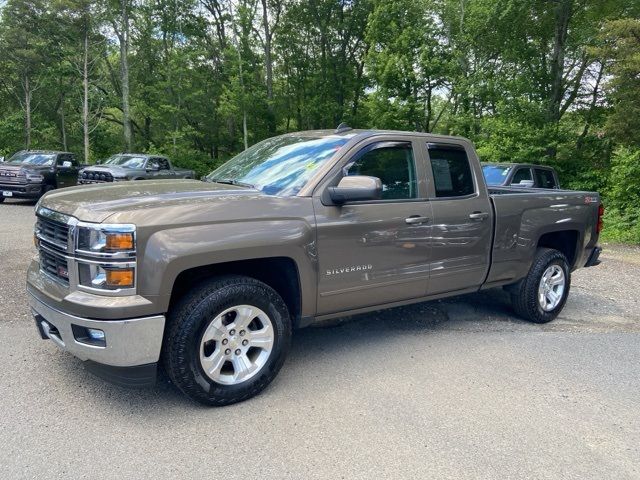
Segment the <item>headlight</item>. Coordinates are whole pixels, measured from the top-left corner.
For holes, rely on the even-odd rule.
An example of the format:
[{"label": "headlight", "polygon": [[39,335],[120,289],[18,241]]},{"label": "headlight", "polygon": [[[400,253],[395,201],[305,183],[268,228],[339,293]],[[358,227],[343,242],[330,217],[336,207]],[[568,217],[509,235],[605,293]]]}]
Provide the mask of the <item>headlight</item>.
[{"label": "headlight", "polygon": [[27,173],[26,176],[27,182],[32,183],[39,183],[43,181],[44,179],[45,178],[41,175],[37,174],[33,174]]},{"label": "headlight", "polygon": [[90,255],[95,254],[102,256],[112,257],[119,256],[133,256],[135,253],[135,225],[130,225],[82,224],[78,226],[77,247],[78,253]]},{"label": "headlight", "polygon": [[78,265],[79,281],[80,285],[94,289],[111,290],[129,289],[135,287],[135,267],[128,263],[120,265],[114,264],[80,263]]},{"label": "headlight", "polygon": [[125,224],[98,224],[78,222],[76,226],[76,248],[78,271],[78,285],[86,289],[95,290],[110,291],[114,294],[124,294],[134,292],[136,277],[136,230],[135,225]]}]

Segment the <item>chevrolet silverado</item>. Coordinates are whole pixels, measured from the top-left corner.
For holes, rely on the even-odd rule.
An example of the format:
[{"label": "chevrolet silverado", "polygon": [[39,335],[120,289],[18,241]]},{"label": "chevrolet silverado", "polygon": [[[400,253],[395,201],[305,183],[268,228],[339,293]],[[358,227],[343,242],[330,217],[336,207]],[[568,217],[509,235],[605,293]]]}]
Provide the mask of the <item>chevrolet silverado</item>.
[{"label": "chevrolet silverado", "polygon": [[89,371],[119,384],[144,385],[153,383],[160,364],[172,382],[190,398],[208,405],[225,405],[244,400],[262,391],[278,373],[288,353],[292,329],[348,315],[499,287],[511,293],[515,313],[527,320],[543,324],[557,317],[568,298],[572,270],[598,264],[602,208],[598,193],[486,186],[481,166],[472,144],[464,138],[395,131],[341,129],[293,133],[267,139],[241,153],[201,180],[127,182],[77,187],[49,193],[36,206],[35,240],[38,252],[27,273],[28,300],[40,335],[84,361]]}]

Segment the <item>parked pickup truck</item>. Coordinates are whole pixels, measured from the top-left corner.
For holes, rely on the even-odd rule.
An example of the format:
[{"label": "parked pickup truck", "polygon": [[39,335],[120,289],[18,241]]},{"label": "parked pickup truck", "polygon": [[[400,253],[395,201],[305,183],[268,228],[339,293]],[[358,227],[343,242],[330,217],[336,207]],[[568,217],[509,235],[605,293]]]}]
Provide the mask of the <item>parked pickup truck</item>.
[{"label": "parked pickup truck", "polygon": [[45,193],[51,190],[76,185],[78,170],[78,164],[73,153],[65,152],[26,150],[15,153],[8,161],[0,163],[0,203],[9,198],[37,199]]},{"label": "parked pickup truck", "polygon": [[160,361],[174,384],[191,398],[208,405],[223,405],[241,401],[259,393],[273,380],[287,356],[292,329],[338,317],[504,286],[512,296],[515,313],[527,320],[542,323],[555,319],[566,303],[573,270],[598,263],[602,210],[598,193],[486,187],[477,154],[468,139],[427,134],[345,129],[292,133],[262,141],[237,156],[200,181],[153,181],[82,187],[47,194],[37,205],[35,235],[39,255],[30,265],[27,276],[28,298],[40,335],[85,361],[87,368],[110,381],[138,385],[153,383]]},{"label": "parked pickup truck", "polygon": [[556,171],[551,167],[531,164],[515,163],[483,163],[482,166],[485,181],[489,187],[506,186],[533,188],[559,189],[560,187]]},{"label": "parked pickup truck", "polygon": [[195,172],[191,170],[174,168],[168,158],[159,156],[144,154],[127,153],[114,155],[97,165],[86,167],[79,172],[78,184],[87,184],[135,180],[164,179],[195,179]]}]

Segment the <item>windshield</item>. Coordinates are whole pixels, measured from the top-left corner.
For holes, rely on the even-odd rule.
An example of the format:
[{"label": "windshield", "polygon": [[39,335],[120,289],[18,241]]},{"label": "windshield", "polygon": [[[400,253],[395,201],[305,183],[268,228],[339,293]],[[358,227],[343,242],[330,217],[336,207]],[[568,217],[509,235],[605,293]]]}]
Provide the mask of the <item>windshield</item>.
[{"label": "windshield", "polygon": [[297,194],[316,170],[334,155],[349,139],[344,137],[328,137],[316,138],[303,136],[287,135],[267,139],[255,145],[236,156],[204,178],[205,181],[251,186],[270,195],[292,196]]},{"label": "windshield", "polygon": [[120,166],[125,168],[140,169],[144,167],[146,161],[146,157],[141,156],[129,155],[114,155],[100,163],[103,165],[113,165]]},{"label": "windshield", "polygon": [[492,165],[486,165],[482,167],[485,180],[488,185],[502,185],[510,169],[510,166]]},{"label": "windshield", "polygon": [[17,153],[10,159],[8,163],[13,164],[22,164],[42,166],[52,166],[54,163],[56,155],[54,154],[38,153],[34,153],[24,152],[22,153]]}]

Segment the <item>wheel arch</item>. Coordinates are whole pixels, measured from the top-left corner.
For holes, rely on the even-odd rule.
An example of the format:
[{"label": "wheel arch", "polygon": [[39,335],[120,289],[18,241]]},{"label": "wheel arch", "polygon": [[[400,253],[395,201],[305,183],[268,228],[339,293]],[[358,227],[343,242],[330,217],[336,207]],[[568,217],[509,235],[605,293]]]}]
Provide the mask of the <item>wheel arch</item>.
[{"label": "wheel arch", "polygon": [[570,270],[574,267],[577,259],[578,243],[580,239],[580,235],[578,230],[569,229],[571,230],[563,230],[546,232],[540,236],[536,246],[539,247],[549,248],[557,250],[564,254],[567,259]]}]

